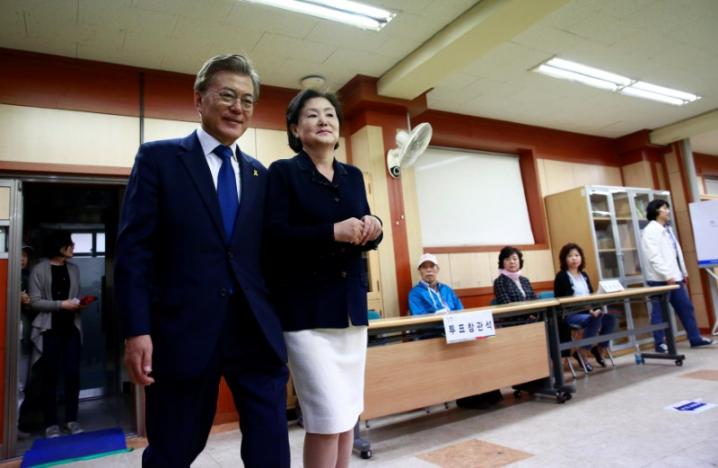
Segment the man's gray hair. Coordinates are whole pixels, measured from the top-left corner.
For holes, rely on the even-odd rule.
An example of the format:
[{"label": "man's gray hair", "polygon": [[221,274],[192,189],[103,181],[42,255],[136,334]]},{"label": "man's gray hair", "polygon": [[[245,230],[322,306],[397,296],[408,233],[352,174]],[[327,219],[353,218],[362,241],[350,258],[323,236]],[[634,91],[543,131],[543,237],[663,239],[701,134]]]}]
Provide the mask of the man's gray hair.
[{"label": "man's gray hair", "polygon": [[254,88],[254,101],[258,100],[260,92],[260,79],[258,74],[248,59],[241,55],[237,54],[223,54],[212,57],[205,62],[197,74],[194,85],[194,90],[200,93],[206,91],[214,75],[223,71],[227,71],[250,77]]}]

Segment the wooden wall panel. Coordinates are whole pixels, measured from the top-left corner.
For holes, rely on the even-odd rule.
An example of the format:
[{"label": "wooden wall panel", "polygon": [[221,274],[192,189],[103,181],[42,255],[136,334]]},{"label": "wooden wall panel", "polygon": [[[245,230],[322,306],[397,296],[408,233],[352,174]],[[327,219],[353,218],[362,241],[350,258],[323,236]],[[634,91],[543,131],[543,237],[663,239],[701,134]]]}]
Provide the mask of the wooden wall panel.
[{"label": "wooden wall panel", "polygon": [[553,266],[552,254],[552,250],[528,250],[523,252],[524,262],[523,274],[533,282],[553,281],[555,274]]},{"label": "wooden wall panel", "polygon": [[199,123],[200,117],[194,105],[194,97],[193,86],[195,77],[191,75],[153,70],[141,71],[144,89],[144,116],[148,118],[167,120],[175,120]]},{"label": "wooden wall panel", "polygon": [[625,185],[631,187],[636,187],[653,188],[653,178],[651,168],[651,162],[643,160],[623,166],[621,169]]},{"label": "wooden wall panel", "polygon": [[222,424],[238,420],[239,418],[233,398],[232,394],[224,378],[222,378],[219,387],[216,411],[213,423],[215,424]]},{"label": "wooden wall panel", "polygon": [[396,146],[396,135],[397,131],[406,129],[406,114],[379,114],[375,112],[368,112],[367,119],[368,123],[381,126],[382,132],[382,141],[381,154],[374,161],[375,167],[374,178],[381,177],[386,181],[387,192],[391,217],[390,221],[393,226],[392,233],[396,270],[397,293],[401,314],[408,314],[408,294],[412,286],[412,281],[406,217],[406,211],[404,207],[403,185],[401,178],[390,178],[386,164],[386,154],[388,150]]},{"label": "wooden wall panel", "polygon": [[593,136],[503,121],[439,111],[429,110],[412,118],[412,126],[422,122],[430,122],[434,129],[432,145],[513,153],[523,149],[532,149],[538,158],[556,159],[565,161],[615,166],[619,167],[621,163],[615,149],[614,139]]},{"label": "wooden wall panel", "polygon": [[693,153],[697,173],[702,176],[709,176],[718,177],[718,155],[712,155],[700,153]]},{"label": "wooden wall panel", "polygon": [[[193,103],[193,91],[194,75],[154,70],[144,70],[139,68],[0,48],[0,61],[3,65],[3,72],[0,76],[0,103],[37,107],[92,112],[137,117],[141,114],[140,95],[143,86],[144,115],[150,118],[199,122],[199,117]],[[261,86],[261,95],[253,117],[254,127],[285,130],[284,114],[289,101],[299,90],[269,86]]]},{"label": "wooden wall panel", "polygon": [[657,175],[657,188],[661,190],[669,190],[669,188],[666,181],[665,168],[664,164],[660,163],[654,163],[656,175]]},{"label": "wooden wall panel", "polygon": [[10,216],[10,187],[0,187],[0,220],[9,220]]},{"label": "wooden wall panel", "polygon": [[[350,140],[353,163],[363,171],[371,174],[373,183],[374,212],[383,220],[384,239],[378,249],[378,255],[381,272],[381,288],[385,317],[393,317],[408,312],[408,306],[401,307],[397,283],[397,262],[395,258],[395,246],[393,242],[395,225],[392,221],[392,216],[389,199],[389,190],[386,178],[383,160],[384,154],[384,145],[381,127],[367,125],[352,134]],[[407,304],[409,298],[405,297],[403,303]],[[408,274],[409,265],[404,266]]]},{"label": "wooden wall panel", "polygon": [[423,247],[418,200],[416,196],[416,185],[415,170],[412,168],[403,168],[401,174],[405,216],[407,235],[407,243],[409,255],[409,261],[412,280],[412,285],[418,281],[420,276],[416,267],[418,260],[424,251]]},{"label": "wooden wall panel", "polygon": [[267,167],[273,162],[280,159],[290,158],[296,153],[289,147],[286,133],[278,130],[264,129],[256,129],[256,138],[255,142],[256,146],[256,152],[255,156]]},{"label": "wooden wall panel", "polygon": [[588,185],[615,185],[619,186],[624,185],[622,179],[621,168],[610,166],[604,166],[547,159],[540,160],[542,171],[542,195],[545,196],[569,190],[579,186]]},{"label": "wooden wall panel", "polygon": [[132,67],[0,48],[0,61],[3,65],[0,75],[0,103],[8,104],[111,114],[129,116],[139,116],[139,70]]},{"label": "wooden wall panel", "polygon": [[96,166],[130,167],[139,142],[139,122],[138,118],[95,113],[5,105],[0,104],[0,159],[5,161]]},{"label": "wooden wall panel", "polygon": [[144,141],[146,142],[165,139],[178,138],[188,135],[199,128],[200,124],[197,122],[151,118],[145,118],[144,125]]},{"label": "wooden wall panel", "polygon": [[565,162],[553,160],[544,160],[543,163],[545,171],[546,183],[546,188],[543,190],[544,196],[568,190],[575,187],[573,179],[573,170],[570,164]]},{"label": "wooden wall panel", "polygon": [[451,267],[450,284],[452,288],[472,288],[491,285],[491,275],[488,266],[489,253],[485,252],[479,253],[465,253],[449,254],[449,259]]}]

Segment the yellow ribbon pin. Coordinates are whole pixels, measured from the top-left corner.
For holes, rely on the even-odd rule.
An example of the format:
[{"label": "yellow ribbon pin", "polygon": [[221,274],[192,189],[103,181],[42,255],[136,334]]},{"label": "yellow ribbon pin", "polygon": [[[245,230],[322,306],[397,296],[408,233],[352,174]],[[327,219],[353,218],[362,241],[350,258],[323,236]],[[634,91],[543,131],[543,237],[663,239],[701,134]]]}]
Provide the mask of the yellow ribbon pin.
[{"label": "yellow ribbon pin", "polygon": [[257,176],[259,175],[257,169],[254,169],[253,172],[253,176]]}]

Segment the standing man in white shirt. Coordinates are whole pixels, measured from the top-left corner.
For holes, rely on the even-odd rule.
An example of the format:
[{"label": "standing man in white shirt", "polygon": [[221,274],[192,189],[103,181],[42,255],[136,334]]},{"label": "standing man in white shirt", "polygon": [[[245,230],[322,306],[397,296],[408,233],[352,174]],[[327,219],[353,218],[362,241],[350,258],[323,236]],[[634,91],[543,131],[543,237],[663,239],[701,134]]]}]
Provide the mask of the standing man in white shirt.
[{"label": "standing man in white shirt", "polygon": [[[645,267],[648,286],[660,286],[678,284],[680,288],[670,292],[669,301],[678,315],[688,336],[692,348],[711,345],[714,341],[702,337],[697,325],[693,308],[686,286],[687,272],[681,248],[668,223],[670,219],[670,207],[667,201],[657,199],[650,202],[647,207],[647,219],[650,223],[643,229],[641,244],[647,263]],[[653,298],[651,309],[651,324],[660,324],[662,320],[662,306],[658,298]],[[668,349],[664,341],[664,330],[653,331],[656,352],[666,353]]]}]

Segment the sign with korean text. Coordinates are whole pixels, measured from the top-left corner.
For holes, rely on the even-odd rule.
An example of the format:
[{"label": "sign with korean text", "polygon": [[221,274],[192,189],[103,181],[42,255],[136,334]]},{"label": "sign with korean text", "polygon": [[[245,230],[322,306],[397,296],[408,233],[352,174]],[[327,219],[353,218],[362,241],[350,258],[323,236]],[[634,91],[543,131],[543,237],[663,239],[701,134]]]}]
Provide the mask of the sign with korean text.
[{"label": "sign with korean text", "polygon": [[667,410],[683,413],[692,413],[694,414],[701,413],[716,407],[717,405],[715,404],[703,402],[701,398],[690,400],[685,400],[666,407],[664,408]]},{"label": "sign with korean text", "polygon": [[447,314],[443,317],[444,329],[447,342],[449,344],[473,340],[487,337],[495,335],[495,330],[492,312],[491,310],[483,310],[468,312]]},{"label": "sign with korean text", "polygon": [[603,280],[599,281],[599,293],[608,293],[619,292],[624,290],[624,288],[620,281],[615,279],[610,280]]}]

